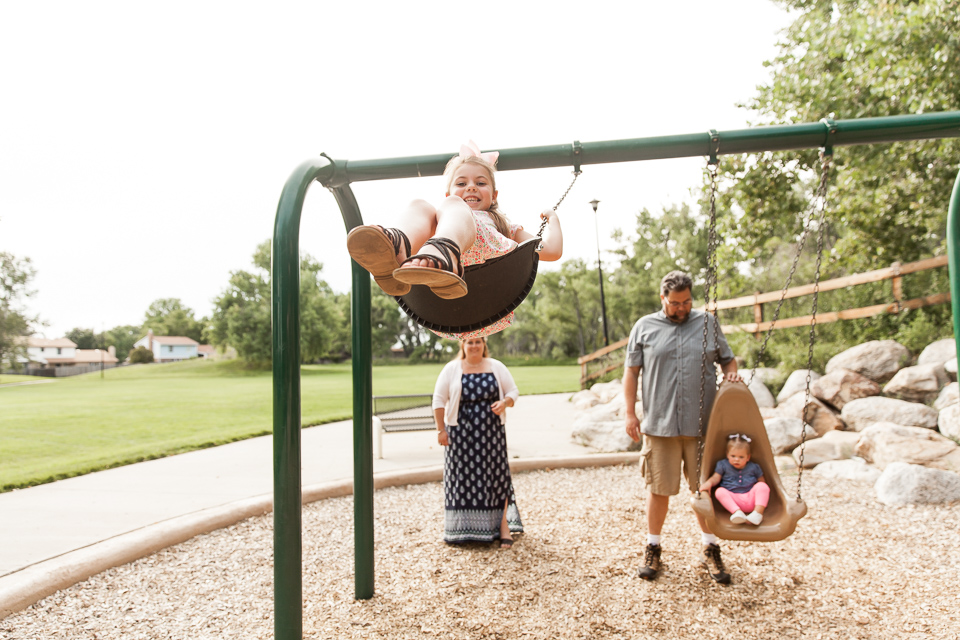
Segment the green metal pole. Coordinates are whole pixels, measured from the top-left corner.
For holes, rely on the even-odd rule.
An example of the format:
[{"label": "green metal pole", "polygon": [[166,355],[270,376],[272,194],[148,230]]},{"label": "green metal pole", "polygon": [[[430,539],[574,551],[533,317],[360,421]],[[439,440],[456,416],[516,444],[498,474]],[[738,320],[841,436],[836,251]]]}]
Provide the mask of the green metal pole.
[{"label": "green metal pole", "polygon": [[[352,260],[352,294],[351,305],[352,339],[354,474],[355,598],[368,599],[373,597],[375,591],[374,568],[374,503],[372,416],[372,355],[371,286],[369,273]],[[348,231],[362,222],[358,204],[348,184],[332,189],[339,206]]]},{"label": "green metal pole", "polygon": [[276,640],[302,640],[302,572],[300,362],[299,299],[299,228],[304,199],[309,185],[331,165],[327,159],[306,161],[298,167],[285,184],[277,209],[272,246],[272,319],[274,519],[274,570],[275,636]]},{"label": "green metal pole", "polygon": [[960,254],[957,253],[960,249],[960,174],[959,172],[954,186],[948,211],[947,226],[948,267],[949,273],[954,336],[957,343],[956,350],[958,358],[960,358]]}]

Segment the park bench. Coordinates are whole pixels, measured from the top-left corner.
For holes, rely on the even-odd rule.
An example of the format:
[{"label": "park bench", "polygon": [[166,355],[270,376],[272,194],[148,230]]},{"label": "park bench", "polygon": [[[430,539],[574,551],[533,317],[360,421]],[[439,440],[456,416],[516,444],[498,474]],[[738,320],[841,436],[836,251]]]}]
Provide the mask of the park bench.
[{"label": "park bench", "polygon": [[432,405],[432,394],[415,394],[413,395],[373,396],[373,414],[374,452],[377,459],[382,459],[382,437],[384,433],[431,430],[435,429],[435,420]]}]

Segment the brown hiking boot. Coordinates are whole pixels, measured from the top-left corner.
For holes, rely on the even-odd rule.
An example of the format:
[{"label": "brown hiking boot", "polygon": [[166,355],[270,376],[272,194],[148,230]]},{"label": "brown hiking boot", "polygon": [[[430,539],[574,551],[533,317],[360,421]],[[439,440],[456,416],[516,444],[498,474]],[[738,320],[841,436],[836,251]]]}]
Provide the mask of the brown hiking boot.
[{"label": "brown hiking boot", "polygon": [[638,569],[638,577],[647,580],[653,580],[657,578],[660,572],[662,566],[660,557],[661,553],[661,547],[657,545],[648,544],[645,553],[644,565]]},{"label": "brown hiking boot", "polygon": [[706,568],[712,579],[721,584],[729,584],[731,580],[731,576],[725,571],[721,556],[720,547],[714,543],[704,546],[702,563]]}]

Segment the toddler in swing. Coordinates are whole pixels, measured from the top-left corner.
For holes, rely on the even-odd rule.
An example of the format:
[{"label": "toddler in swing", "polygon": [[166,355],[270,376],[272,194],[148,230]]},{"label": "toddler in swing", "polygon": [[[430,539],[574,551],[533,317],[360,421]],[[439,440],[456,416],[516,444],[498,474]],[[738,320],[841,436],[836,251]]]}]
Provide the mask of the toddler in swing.
[{"label": "toddler in swing", "polygon": [[770,488],[764,481],[761,467],[756,463],[750,461],[751,453],[751,438],[742,434],[733,434],[728,437],[726,458],[717,462],[714,473],[698,489],[703,492],[709,492],[711,488],[719,484],[715,492],[715,496],[722,506],[731,513],[730,520],[732,524],[741,524],[747,522],[757,526],[762,522],[763,514],[769,500]]},{"label": "toddler in swing", "polygon": [[[467,286],[462,278],[463,268],[511,252],[522,242],[535,237],[507,219],[499,210],[494,175],[498,152],[481,153],[473,141],[461,147],[460,153],[448,162],[444,174],[447,181],[446,199],[436,206],[422,200],[414,200],[403,212],[396,228],[368,225],[357,226],[348,234],[347,245],[351,257],[371,274],[384,292],[393,296],[403,296],[414,284],[427,285],[439,298],[454,299],[468,295]],[[540,260],[555,261],[562,256],[562,233],[556,212],[551,209],[539,214],[547,223]]]}]

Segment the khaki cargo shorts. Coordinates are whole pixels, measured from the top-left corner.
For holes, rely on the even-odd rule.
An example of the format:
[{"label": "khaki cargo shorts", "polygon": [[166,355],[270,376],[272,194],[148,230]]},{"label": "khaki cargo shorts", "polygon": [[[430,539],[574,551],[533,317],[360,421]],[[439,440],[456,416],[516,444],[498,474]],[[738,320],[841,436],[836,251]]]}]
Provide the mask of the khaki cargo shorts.
[{"label": "khaki cargo shorts", "polygon": [[657,495],[673,496],[680,492],[681,463],[691,492],[695,492],[699,486],[697,475],[699,448],[699,437],[660,437],[643,434],[643,444],[640,456],[640,470],[649,491]]}]

